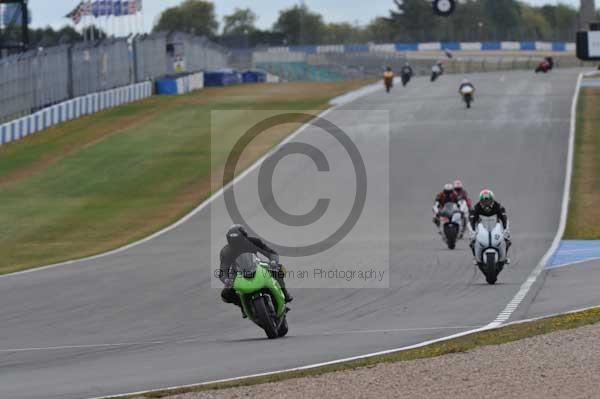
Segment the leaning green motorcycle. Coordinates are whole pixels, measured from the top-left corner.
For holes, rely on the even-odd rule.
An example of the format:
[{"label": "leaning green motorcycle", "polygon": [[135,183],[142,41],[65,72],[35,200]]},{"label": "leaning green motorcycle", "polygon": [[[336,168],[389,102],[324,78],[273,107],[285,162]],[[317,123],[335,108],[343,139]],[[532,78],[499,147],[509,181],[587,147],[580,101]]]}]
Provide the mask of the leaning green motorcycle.
[{"label": "leaning green motorcycle", "polygon": [[243,309],[248,318],[264,330],[269,339],[286,336],[288,330],[286,315],[287,309],[285,305],[285,297],[280,285],[274,277],[267,263],[263,262],[254,254],[245,253],[236,258],[237,274],[233,284],[233,288],[239,297]]}]

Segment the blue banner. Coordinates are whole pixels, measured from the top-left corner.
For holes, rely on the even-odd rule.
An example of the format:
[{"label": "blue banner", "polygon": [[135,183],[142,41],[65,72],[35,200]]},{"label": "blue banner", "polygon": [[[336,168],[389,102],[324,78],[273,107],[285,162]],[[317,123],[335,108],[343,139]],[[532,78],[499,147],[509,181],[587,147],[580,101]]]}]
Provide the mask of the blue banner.
[{"label": "blue banner", "polygon": [[94,17],[98,17],[100,15],[99,10],[99,1],[94,1],[92,5],[92,14]]}]

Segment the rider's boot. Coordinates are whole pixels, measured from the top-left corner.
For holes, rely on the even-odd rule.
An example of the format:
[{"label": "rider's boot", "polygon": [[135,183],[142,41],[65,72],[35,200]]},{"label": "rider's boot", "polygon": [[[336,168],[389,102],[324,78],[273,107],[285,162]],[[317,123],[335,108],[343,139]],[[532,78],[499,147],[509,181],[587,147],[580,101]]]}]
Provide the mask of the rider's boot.
[{"label": "rider's boot", "polygon": [[285,287],[282,287],[282,290],[284,294],[285,298],[285,303],[287,303],[292,302],[294,298],[293,297]]},{"label": "rider's boot", "polygon": [[506,258],[505,262],[506,264],[510,264],[511,262],[510,258],[508,256],[508,252],[512,244],[512,241],[508,239],[506,239]]}]

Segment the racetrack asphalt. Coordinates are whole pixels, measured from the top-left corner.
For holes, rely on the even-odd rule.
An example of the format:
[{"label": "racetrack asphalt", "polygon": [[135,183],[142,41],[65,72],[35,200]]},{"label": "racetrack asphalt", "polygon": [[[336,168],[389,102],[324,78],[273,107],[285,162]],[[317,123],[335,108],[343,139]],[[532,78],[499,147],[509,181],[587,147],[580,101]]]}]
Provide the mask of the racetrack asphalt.
[{"label": "racetrack asphalt", "polygon": [[[416,78],[405,88],[397,87],[388,95],[381,90],[339,108],[353,112],[327,115],[356,141],[366,137],[375,144],[389,145],[389,157],[378,157],[374,150],[364,152],[370,187],[380,187],[381,203],[389,203],[389,209],[371,209],[360,219],[358,233],[351,234],[342,247],[326,255],[348,263],[358,260],[389,261],[389,288],[313,288],[291,289],[295,297],[289,317],[290,333],[284,340],[268,341],[260,329],[240,317],[239,310],[220,301],[219,289],[211,288],[211,272],[229,220],[224,216],[222,201],[216,201],[170,232],[128,250],[102,258],[0,278],[0,398],[87,398],[212,380],[305,365],[413,344],[486,325],[501,312],[550,246],[558,227],[565,174],[571,103],[579,70],[558,70],[549,75],[535,76],[532,71],[470,75],[478,91],[472,110],[466,110],[456,92],[462,76],[444,76],[433,85],[426,78]],[[446,250],[431,222],[431,206],[436,190],[459,176],[473,196],[483,187],[492,188],[509,213],[513,235],[512,264],[500,275],[498,285],[488,286],[480,272],[473,266],[466,241],[461,241],[455,251]],[[344,192],[345,178],[315,184],[315,170],[308,160],[292,156],[276,168],[275,193],[282,192],[282,208],[303,213],[314,205],[319,188]],[[312,127],[293,138],[319,146],[320,140]],[[257,169],[235,185],[237,192],[251,191]],[[510,320],[522,318],[535,301],[530,294]],[[252,212],[259,203],[244,203],[253,225],[261,224],[262,214]],[[390,135],[385,135],[385,123],[376,111],[389,111]],[[388,217],[388,225],[368,225],[370,211],[374,219]],[[301,258],[281,259],[292,268],[301,266]],[[544,311],[553,310],[552,304],[544,303]],[[329,161],[334,170],[336,151]],[[323,147],[332,145],[322,138]]]}]

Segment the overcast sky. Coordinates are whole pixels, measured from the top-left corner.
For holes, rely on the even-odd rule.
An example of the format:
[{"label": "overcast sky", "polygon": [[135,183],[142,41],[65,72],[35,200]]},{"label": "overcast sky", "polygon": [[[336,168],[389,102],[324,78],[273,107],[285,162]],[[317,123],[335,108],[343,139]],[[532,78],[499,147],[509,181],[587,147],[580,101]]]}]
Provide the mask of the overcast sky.
[{"label": "overcast sky", "polygon": [[[366,24],[373,18],[377,16],[387,16],[390,8],[393,8],[393,0],[304,0],[309,8],[322,14],[326,22],[339,22],[343,21],[356,22],[360,24]],[[230,13],[237,7],[241,8],[250,7],[259,17],[257,23],[260,28],[270,28],[277,18],[279,10],[298,4],[299,0],[216,0],[215,3],[219,21],[222,22],[222,16]],[[32,26],[37,27],[49,25],[59,27],[70,22],[63,17],[80,2],[78,0],[29,0],[33,15]],[[180,4],[183,0],[144,0],[144,24],[146,30],[151,30],[154,22],[160,12],[169,7]],[[526,0],[532,4],[556,4],[561,2],[574,5],[579,4],[579,0]]]}]

